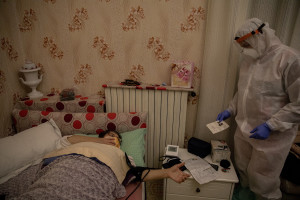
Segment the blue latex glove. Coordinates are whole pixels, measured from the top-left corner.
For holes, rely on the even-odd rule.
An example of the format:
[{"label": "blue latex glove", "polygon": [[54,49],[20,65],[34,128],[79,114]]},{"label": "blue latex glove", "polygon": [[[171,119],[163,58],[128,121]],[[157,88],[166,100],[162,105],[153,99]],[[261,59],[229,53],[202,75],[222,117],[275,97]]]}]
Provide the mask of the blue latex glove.
[{"label": "blue latex glove", "polygon": [[264,140],[268,138],[270,134],[271,130],[267,124],[265,123],[262,124],[258,126],[249,133],[251,133],[253,134],[249,137],[252,138]]},{"label": "blue latex glove", "polygon": [[224,111],[218,114],[217,119],[217,121],[221,122],[222,121],[228,119],[231,115],[229,111],[227,110]]}]

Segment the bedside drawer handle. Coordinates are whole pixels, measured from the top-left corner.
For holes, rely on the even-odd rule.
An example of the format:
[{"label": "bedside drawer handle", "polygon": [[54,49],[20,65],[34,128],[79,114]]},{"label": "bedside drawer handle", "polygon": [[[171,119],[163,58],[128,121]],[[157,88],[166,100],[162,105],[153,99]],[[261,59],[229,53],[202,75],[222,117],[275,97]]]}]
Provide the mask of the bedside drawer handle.
[{"label": "bedside drawer handle", "polygon": [[197,188],[196,191],[198,194],[200,192],[200,188]]}]

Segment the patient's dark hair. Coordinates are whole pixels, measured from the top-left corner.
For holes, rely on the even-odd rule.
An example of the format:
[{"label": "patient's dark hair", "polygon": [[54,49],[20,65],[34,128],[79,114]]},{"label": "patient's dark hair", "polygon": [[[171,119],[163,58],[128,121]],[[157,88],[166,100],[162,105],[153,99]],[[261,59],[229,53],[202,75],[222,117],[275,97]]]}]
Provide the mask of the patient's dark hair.
[{"label": "patient's dark hair", "polygon": [[116,133],[120,139],[121,141],[122,138],[119,132],[112,130],[108,130],[101,132],[98,136],[99,138],[103,138],[107,133],[112,132]]}]

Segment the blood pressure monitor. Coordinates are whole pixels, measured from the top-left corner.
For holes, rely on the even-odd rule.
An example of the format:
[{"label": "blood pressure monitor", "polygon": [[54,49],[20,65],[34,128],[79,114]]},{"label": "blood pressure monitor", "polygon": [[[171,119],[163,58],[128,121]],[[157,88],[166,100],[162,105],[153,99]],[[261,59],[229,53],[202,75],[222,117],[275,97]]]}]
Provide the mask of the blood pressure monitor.
[{"label": "blood pressure monitor", "polygon": [[174,156],[178,157],[179,146],[173,145],[167,145],[166,154],[166,156]]}]

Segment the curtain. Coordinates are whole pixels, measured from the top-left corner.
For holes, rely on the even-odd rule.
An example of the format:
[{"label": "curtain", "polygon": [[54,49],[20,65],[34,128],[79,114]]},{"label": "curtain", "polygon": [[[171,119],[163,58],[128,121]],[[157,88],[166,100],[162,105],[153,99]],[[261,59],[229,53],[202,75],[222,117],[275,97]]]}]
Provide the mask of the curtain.
[{"label": "curtain", "polygon": [[213,135],[205,125],[216,120],[218,113],[226,109],[236,90],[236,86],[238,75],[238,70],[239,54],[233,43],[234,34],[237,29],[246,19],[255,17],[269,23],[270,27],[276,31],[276,34],[281,40],[285,44],[300,50],[299,46],[300,24],[299,9],[300,5],[300,1],[296,0],[288,0],[284,1],[278,0],[228,0],[226,1],[208,0],[208,10],[206,26],[206,30],[201,82],[200,83],[200,90],[196,124],[194,137],[200,138],[208,142],[212,139],[219,139],[226,140],[228,144],[232,147],[233,141],[233,136],[235,129],[235,124],[233,119],[229,122],[231,127],[224,132]]}]

